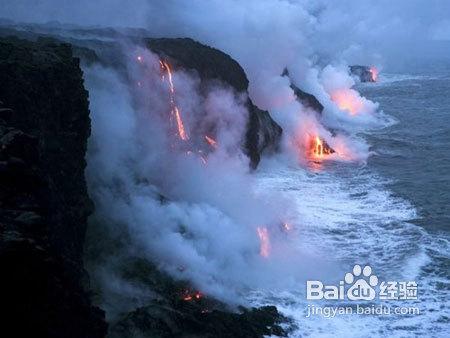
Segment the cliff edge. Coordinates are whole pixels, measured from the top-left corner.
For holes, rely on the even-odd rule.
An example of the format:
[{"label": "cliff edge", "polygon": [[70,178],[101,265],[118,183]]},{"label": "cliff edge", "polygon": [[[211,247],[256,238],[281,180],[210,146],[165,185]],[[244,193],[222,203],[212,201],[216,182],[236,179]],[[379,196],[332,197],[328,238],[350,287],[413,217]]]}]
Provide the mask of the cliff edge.
[{"label": "cliff edge", "polygon": [[21,322],[12,328],[17,336],[21,334],[50,337],[105,337],[106,329],[103,311],[91,305],[90,298],[83,286],[87,281],[87,275],[83,267],[83,247],[88,215],[94,210],[88,196],[84,175],[87,140],[90,134],[90,123],[87,92],[84,88],[79,61],[73,57],[70,44],[48,44],[40,41],[32,42],[11,38],[0,38],[0,44],[0,155],[0,264],[2,268],[1,289],[1,299],[6,312],[5,325]]}]

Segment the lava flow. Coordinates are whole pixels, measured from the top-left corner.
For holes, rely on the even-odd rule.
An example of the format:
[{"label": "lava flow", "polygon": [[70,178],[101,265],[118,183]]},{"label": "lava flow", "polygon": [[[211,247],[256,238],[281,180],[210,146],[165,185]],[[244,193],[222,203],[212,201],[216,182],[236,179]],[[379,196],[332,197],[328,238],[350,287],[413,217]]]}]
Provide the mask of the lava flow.
[{"label": "lava flow", "polygon": [[207,135],[205,135],[205,139],[208,144],[212,147],[216,149],[218,145],[217,146],[217,141],[215,140],[211,137]]},{"label": "lava flow", "polygon": [[318,136],[316,136],[311,138],[310,142],[309,155],[311,159],[316,160],[321,160],[325,158],[325,156],[333,154],[335,151],[323,140]]},{"label": "lava flow", "polygon": [[258,227],[257,230],[260,241],[260,254],[261,256],[266,258],[269,256],[270,252],[270,240],[268,230],[266,227]]},{"label": "lava flow", "polygon": [[[177,128],[177,132],[180,139],[186,142],[189,138],[184,126],[180,111],[175,102],[175,88],[173,83],[171,67],[169,63],[163,60],[160,60],[161,69],[167,73],[168,80],[169,84],[169,91],[171,110],[171,120],[175,119]],[[164,76],[163,79],[164,81]]]},{"label": "lava flow", "polygon": [[371,77],[373,82],[377,82],[378,78],[378,76],[379,72],[378,72],[377,68],[372,66],[371,68],[370,66],[369,72],[371,73]]},{"label": "lava flow", "polygon": [[[170,111],[169,119],[170,123],[170,128],[173,130],[176,137],[184,142],[183,148],[186,154],[198,156],[202,163],[206,165],[207,163],[207,155],[210,151],[218,148],[218,143],[212,136],[206,135],[203,136],[203,141],[209,146],[209,150],[202,147],[196,147],[197,142],[191,139],[188,133],[183,120],[181,110],[176,102],[175,95],[176,94],[175,89],[172,67],[169,62],[160,58],[159,63],[161,71],[161,78],[163,82],[167,82],[168,84]],[[144,58],[142,55],[138,55],[135,60],[140,64],[144,63]],[[138,87],[142,86],[141,80],[137,82]]]},{"label": "lava flow", "polygon": [[194,292],[190,292],[189,290],[185,290],[182,297],[183,300],[186,301],[198,300],[202,298],[203,296],[203,294],[202,293],[198,291]]}]

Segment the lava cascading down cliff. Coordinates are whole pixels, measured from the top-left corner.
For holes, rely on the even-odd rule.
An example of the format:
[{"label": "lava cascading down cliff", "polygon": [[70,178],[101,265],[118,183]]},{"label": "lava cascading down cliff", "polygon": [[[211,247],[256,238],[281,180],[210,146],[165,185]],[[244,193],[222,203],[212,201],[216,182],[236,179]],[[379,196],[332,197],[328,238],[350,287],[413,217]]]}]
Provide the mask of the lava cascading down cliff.
[{"label": "lava cascading down cliff", "polygon": [[[273,270],[291,274],[301,273],[301,269],[289,273],[291,262],[283,258],[288,251],[297,251],[286,240],[291,230],[297,226],[289,217],[290,203],[261,192],[255,194],[252,175],[248,172],[248,155],[249,134],[256,133],[256,149],[271,149],[271,133],[276,133],[277,127],[267,124],[252,131],[251,116],[264,116],[264,112],[257,111],[243,90],[247,82],[240,67],[231,58],[227,66],[236,68],[236,74],[201,62],[218,52],[188,39],[149,39],[148,45],[151,51],[137,46],[126,46],[127,77],[106,69],[95,72],[91,69],[87,69],[89,87],[92,94],[94,128],[106,130],[111,137],[121,141],[115,149],[96,132],[92,141],[91,164],[88,174],[100,215],[105,223],[126,223],[133,246],[140,247],[144,256],[160,262],[161,268],[179,278],[190,280],[201,291],[230,301],[230,295],[245,287],[254,287],[272,283],[284,283],[271,277],[266,272]],[[318,111],[303,104],[301,98],[296,95],[273,111],[274,116],[284,128],[283,140],[278,146],[280,152],[294,158],[296,162],[322,170],[324,163],[331,160],[340,161],[363,160],[367,155],[344,128],[331,130],[326,124],[335,117],[364,123],[366,116],[373,117],[374,104],[360,96],[352,87],[355,82],[346,68],[340,69],[327,66],[316,80],[321,83],[323,111]],[[342,108],[334,93],[341,92],[346,100],[349,94],[356,103],[354,110]],[[106,109],[116,111],[116,106],[123,108],[113,114],[117,120],[102,117]],[[286,79],[289,90],[296,87],[288,73],[280,76]],[[114,105],[104,105],[112,96],[118,102]],[[111,164],[110,152],[121,161]],[[106,78],[109,82],[106,92],[97,89],[106,85]],[[106,177],[99,172],[111,172],[111,179]],[[118,183],[123,191],[117,195]],[[113,204],[115,213],[108,212]]]},{"label": "lava cascading down cliff", "polygon": [[[249,165],[249,152],[276,147],[271,140],[280,130],[272,120],[264,120],[267,113],[254,108],[242,86],[245,76],[239,66],[226,55],[187,39],[167,40],[165,53],[156,54],[135,45],[133,51],[126,59],[127,75],[108,69],[92,67],[86,69],[88,87],[91,94],[91,106],[94,132],[90,145],[88,175],[90,189],[97,206],[96,218],[103,224],[109,224],[113,228],[125,225],[130,247],[139,247],[142,257],[158,263],[160,268],[178,278],[191,281],[195,289],[224,300],[238,302],[237,294],[243,285],[254,285],[267,282],[257,276],[265,273],[261,270],[286,231],[283,225],[289,222],[284,211],[289,203],[263,194],[255,195]],[[190,53],[197,52],[198,57],[206,57],[201,53],[216,53],[235,70],[228,82],[229,71],[224,72],[215,66],[216,74],[195,72],[174,55],[170,55],[170,45],[183,44]],[[180,299],[196,300],[196,293],[190,291]],[[256,118],[257,124],[250,123],[252,113]],[[251,139],[254,134],[259,137],[255,140]]]}]

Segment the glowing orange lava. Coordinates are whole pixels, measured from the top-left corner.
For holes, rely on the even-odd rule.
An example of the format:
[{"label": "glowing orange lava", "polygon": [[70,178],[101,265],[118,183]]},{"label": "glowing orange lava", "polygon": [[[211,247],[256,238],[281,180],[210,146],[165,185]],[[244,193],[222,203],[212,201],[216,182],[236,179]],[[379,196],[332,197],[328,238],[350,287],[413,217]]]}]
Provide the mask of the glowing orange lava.
[{"label": "glowing orange lava", "polygon": [[201,292],[197,291],[192,293],[193,292],[189,292],[189,290],[185,290],[182,299],[185,301],[199,300],[200,299],[204,296],[203,295]]},{"label": "glowing orange lava", "polygon": [[[198,157],[205,166],[207,163],[207,153],[200,149],[195,149],[194,145],[191,141],[184,123],[181,110],[176,103],[175,96],[176,95],[173,75],[171,66],[166,60],[159,60],[159,64],[162,72],[161,77],[163,82],[167,81],[169,89],[169,102],[171,107],[169,120],[171,128],[174,130],[176,136],[181,140],[186,142],[184,147],[189,149],[184,151],[187,156],[194,155]],[[217,141],[213,138],[205,134],[204,139],[211,147],[216,148],[218,147]]]},{"label": "glowing orange lava", "polygon": [[363,104],[360,97],[359,97],[358,93],[351,89],[342,89],[336,91],[331,94],[331,98],[341,110],[349,111],[351,115],[356,115],[363,110]]},{"label": "glowing orange lava", "polygon": [[310,148],[309,153],[310,151],[310,157],[314,160],[322,160],[327,155],[331,155],[335,151],[325,143],[319,136],[316,136],[311,138],[310,143]]},{"label": "glowing orange lava", "polygon": [[185,130],[183,122],[179,111],[178,107],[174,106],[174,110],[177,124],[178,133],[181,139],[185,141],[189,139],[189,138]]},{"label": "glowing orange lava", "polygon": [[372,66],[369,70],[371,74],[372,80],[373,82],[377,82],[378,78],[379,70],[378,72],[377,68]]},{"label": "glowing orange lava", "polygon": [[214,148],[217,148],[218,144],[217,146],[217,141],[207,135],[205,135],[205,139],[208,144]]},{"label": "glowing orange lava", "polygon": [[[178,135],[183,141],[187,141],[189,138],[184,126],[180,111],[175,102],[175,89],[172,77],[172,70],[169,64],[165,61],[160,61],[160,63],[162,70],[167,72],[169,84],[170,103],[171,107],[171,116],[175,118]],[[164,81],[164,76],[163,79]]]},{"label": "glowing orange lava", "polygon": [[257,231],[260,241],[260,254],[261,256],[266,258],[269,256],[270,252],[270,240],[268,231],[266,227],[259,227],[258,226]]}]

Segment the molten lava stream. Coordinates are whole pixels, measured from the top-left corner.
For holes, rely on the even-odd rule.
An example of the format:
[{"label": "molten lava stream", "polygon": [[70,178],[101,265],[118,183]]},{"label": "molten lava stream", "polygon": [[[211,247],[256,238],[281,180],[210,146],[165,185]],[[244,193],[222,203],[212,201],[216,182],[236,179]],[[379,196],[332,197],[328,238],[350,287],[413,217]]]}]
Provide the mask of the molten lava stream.
[{"label": "molten lava stream", "polygon": [[378,71],[376,67],[372,66],[369,71],[370,71],[372,79],[373,82],[377,82],[378,78],[379,71]]},{"label": "molten lava stream", "polygon": [[179,136],[183,141],[187,141],[189,138],[185,130],[184,126],[179,110],[177,106],[174,106],[173,112],[174,110],[177,124],[177,126]]},{"label": "molten lava stream", "polygon": [[311,138],[310,142],[309,157],[314,160],[323,160],[327,155],[331,155],[334,151],[331,147],[327,146],[329,145],[318,136],[316,136]]},{"label": "molten lava stream", "polygon": [[206,141],[211,147],[216,148],[217,148],[218,144],[217,146],[217,141],[215,140],[211,137],[207,135],[205,135],[205,139]]},{"label": "molten lava stream", "polygon": [[324,155],[323,151],[323,144],[321,140],[317,135],[314,139],[313,143],[313,147],[312,152],[315,157],[322,159]]},{"label": "molten lava stream", "polygon": [[309,161],[309,166],[315,171],[321,171],[323,164],[323,162],[327,157],[335,152],[326,142],[316,135],[317,136],[310,136],[309,141],[309,146],[306,151],[306,156]]},{"label": "molten lava stream", "polygon": [[[172,70],[170,64],[164,60],[160,60],[161,69],[167,73],[168,80],[169,84],[169,98],[171,109],[171,121],[175,119],[176,125],[177,133],[180,139],[184,141],[189,140],[189,137],[185,129],[180,110],[175,102],[175,89],[172,76]],[[163,78],[163,82],[165,78],[163,75],[162,80]]]}]

